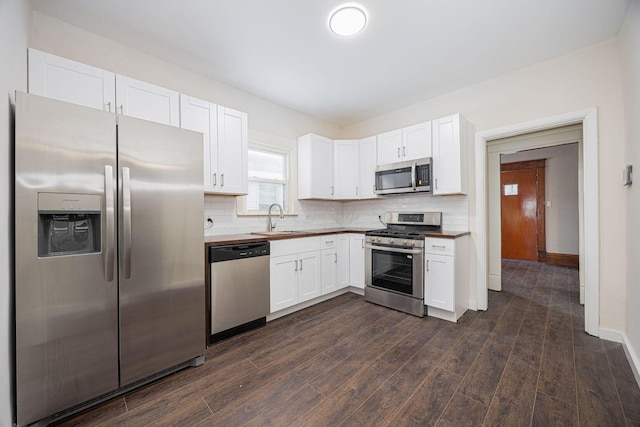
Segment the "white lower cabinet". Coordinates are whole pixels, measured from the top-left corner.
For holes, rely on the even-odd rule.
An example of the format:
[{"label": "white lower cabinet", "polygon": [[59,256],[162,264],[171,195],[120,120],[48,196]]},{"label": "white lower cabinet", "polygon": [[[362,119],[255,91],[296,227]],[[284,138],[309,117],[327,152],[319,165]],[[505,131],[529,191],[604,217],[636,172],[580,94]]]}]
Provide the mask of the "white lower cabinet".
[{"label": "white lower cabinet", "polygon": [[321,260],[320,237],[310,237],[308,238],[290,239],[271,242],[270,273],[270,307],[272,313],[319,296],[321,295]]},{"label": "white lower cabinet", "polygon": [[364,238],[364,234],[349,234],[349,253],[350,261],[349,259],[350,273],[350,285],[357,288],[364,289],[365,271],[365,257]]},{"label": "white lower cabinet", "polygon": [[425,272],[424,277],[425,287],[424,292],[428,315],[434,317],[455,322],[468,310],[468,285],[464,280],[468,274],[468,236],[463,236],[456,239],[425,238]]},{"label": "white lower cabinet", "polygon": [[349,234],[339,234],[337,237],[337,289],[340,289],[348,287],[350,283],[350,261]]}]

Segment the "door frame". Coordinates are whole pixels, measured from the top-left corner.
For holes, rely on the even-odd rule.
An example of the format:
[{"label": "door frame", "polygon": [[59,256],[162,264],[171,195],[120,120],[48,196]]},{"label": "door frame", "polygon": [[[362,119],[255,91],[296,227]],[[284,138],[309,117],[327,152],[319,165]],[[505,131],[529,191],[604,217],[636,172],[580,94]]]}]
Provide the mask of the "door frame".
[{"label": "door frame", "polygon": [[500,173],[510,171],[529,169],[536,169],[536,257],[539,262],[547,262],[546,251],[546,234],[545,201],[545,175],[546,159],[538,159],[536,160],[520,161],[500,164]]},{"label": "door frame", "polygon": [[487,168],[488,144],[493,140],[575,124],[583,124],[583,149],[579,160],[582,162],[582,173],[579,177],[579,183],[583,189],[583,207],[581,211],[580,232],[580,245],[584,250],[580,260],[581,271],[584,271],[585,283],[585,329],[588,334],[600,336],[599,323],[599,264],[600,260],[599,241],[598,138],[598,126],[597,107],[582,110],[489,130],[476,133],[475,139],[476,217],[476,263],[477,309],[486,310],[488,306],[488,245],[489,241],[488,224],[488,172]]}]

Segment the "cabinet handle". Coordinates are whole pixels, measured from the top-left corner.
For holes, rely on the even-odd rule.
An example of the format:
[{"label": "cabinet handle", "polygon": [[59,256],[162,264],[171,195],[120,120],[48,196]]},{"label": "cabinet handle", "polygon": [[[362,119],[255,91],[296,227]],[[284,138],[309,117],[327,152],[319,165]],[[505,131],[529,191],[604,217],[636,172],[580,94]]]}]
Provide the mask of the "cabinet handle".
[{"label": "cabinet handle", "polygon": [[326,241],[325,244],[327,245],[331,245],[335,242],[333,241]]},{"label": "cabinet handle", "polygon": [[432,245],[433,248],[439,248],[444,249],[447,247],[444,245]]},{"label": "cabinet handle", "polygon": [[362,245],[362,249],[366,248],[365,247],[365,243],[364,239],[361,241]]},{"label": "cabinet handle", "polygon": [[120,111],[120,114],[123,115],[123,107],[122,103],[119,107]]},{"label": "cabinet handle", "polygon": [[334,253],[334,263],[337,263],[337,253]]},{"label": "cabinet handle", "polygon": [[302,271],[303,269],[303,262],[301,258],[300,262],[300,266],[299,270]]},{"label": "cabinet handle", "polygon": [[372,188],[372,189],[375,194],[376,189],[376,185],[374,184],[373,183]]},{"label": "cabinet handle", "polygon": [[397,150],[397,157],[400,158],[401,156],[400,151],[400,147],[398,147]]},{"label": "cabinet handle", "polygon": [[355,192],[356,196],[359,195],[359,189],[357,185],[356,187],[356,191]]},{"label": "cabinet handle", "polygon": [[426,271],[429,271],[429,260],[426,260]]},{"label": "cabinet handle", "polygon": [[294,271],[298,271],[298,260],[295,260],[295,267]]},{"label": "cabinet handle", "polygon": [[403,147],[403,156],[407,157],[406,156],[407,154],[406,153],[406,147]]},{"label": "cabinet handle", "polygon": [[331,186],[331,195],[334,195],[334,186]]},{"label": "cabinet handle", "polygon": [[223,187],[224,185],[224,174],[225,173],[221,174],[221,185],[219,186]]},{"label": "cabinet handle", "polygon": [[109,112],[111,112],[111,103],[110,101],[106,104],[108,111]]},{"label": "cabinet handle", "polygon": [[213,186],[217,185],[217,173],[214,173],[212,176],[212,184]]},{"label": "cabinet handle", "polygon": [[435,188],[437,191],[438,187],[438,180],[436,177],[435,182]]}]

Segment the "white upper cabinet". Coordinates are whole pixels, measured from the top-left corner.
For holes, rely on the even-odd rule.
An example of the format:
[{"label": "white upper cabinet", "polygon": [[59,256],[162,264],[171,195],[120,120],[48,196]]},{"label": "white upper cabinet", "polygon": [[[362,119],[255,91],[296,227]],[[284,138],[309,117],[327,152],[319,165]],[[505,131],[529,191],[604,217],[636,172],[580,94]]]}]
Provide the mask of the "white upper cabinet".
[{"label": "white upper cabinet", "polygon": [[468,150],[466,138],[467,128],[466,122],[458,113],[433,121],[433,195],[467,194],[467,160]]},{"label": "white upper cabinet", "polygon": [[217,169],[217,173],[214,169],[214,174],[217,174],[217,191],[224,194],[248,194],[248,123],[247,114],[222,106],[218,106],[218,117],[217,121],[218,127],[218,147],[217,152],[218,156]]},{"label": "white upper cabinet", "polygon": [[28,84],[30,93],[102,110],[174,126],[180,126],[180,109],[178,92],[120,75],[94,67],[33,49],[29,49]]},{"label": "white upper cabinet", "polygon": [[375,172],[377,165],[377,136],[373,136],[359,141],[359,176],[358,199],[370,199],[377,198],[377,194],[375,192]]},{"label": "white upper cabinet", "polygon": [[427,122],[377,135],[377,164],[379,165],[392,163],[402,161],[414,160],[426,157],[431,157],[432,150],[431,139],[431,122]]},{"label": "white upper cabinet", "polygon": [[402,155],[402,129],[396,130],[377,135],[377,164],[379,165],[397,162],[403,160]]},{"label": "white upper cabinet", "polygon": [[335,156],[335,184],[334,199],[355,199],[359,198],[359,180],[360,176],[359,171],[359,140],[340,140],[335,142],[334,150]]},{"label": "white upper cabinet", "polygon": [[196,98],[182,95],[180,99],[181,119],[181,127],[187,129],[203,133],[203,164],[204,191],[208,193],[223,194],[246,194],[248,189],[247,164],[248,137],[247,114],[243,113]]},{"label": "white upper cabinet", "polygon": [[33,49],[28,50],[28,83],[29,93],[101,110],[115,112],[116,103],[115,96],[115,74],[104,70]]},{"label": "white upper cabinet", "polygon": [[180,125],[179,110],[179,93],[175,91],[130,78],[125,76],[116,75],[116,91],[117,113],[146,120],[178,127]]},{"label": "white upper cabinet", "polygon": [[203,164],[204,192],[216,192],[214,177],[214,165],[217,169],[217,105],[209,102],[184,95],[180,97],[181,119],[181,127],[187,129],[199,132],[203,134]]},{"label": "white upper cabinet", "polygon": [[403,160],[414,160],[432,156],[432,122],[425,122],[402,129],[402,144]]},{"label": "white upper cabinet", "polygon": [[330,139],[314,134],[308,134],[298,138],[298,199],[333,199],[335,191],[334,184],[334,141]]}]

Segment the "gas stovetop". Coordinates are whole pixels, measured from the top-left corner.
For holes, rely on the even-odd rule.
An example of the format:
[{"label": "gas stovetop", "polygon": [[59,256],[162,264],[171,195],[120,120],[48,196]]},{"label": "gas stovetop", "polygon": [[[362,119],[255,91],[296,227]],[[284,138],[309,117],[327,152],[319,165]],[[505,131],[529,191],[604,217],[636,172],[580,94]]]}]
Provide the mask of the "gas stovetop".
[{"label": "gas stovetop", "polygon": [[384,242],[390,244],[402,244],[407,245],[406,241],[417,240],[423,240],[425,232],[441,230],[442,216],[441,212],[404,213],[392,212],[386,212],[385,219],[386,229],[373,230],[366,233],[368,242]]}]

